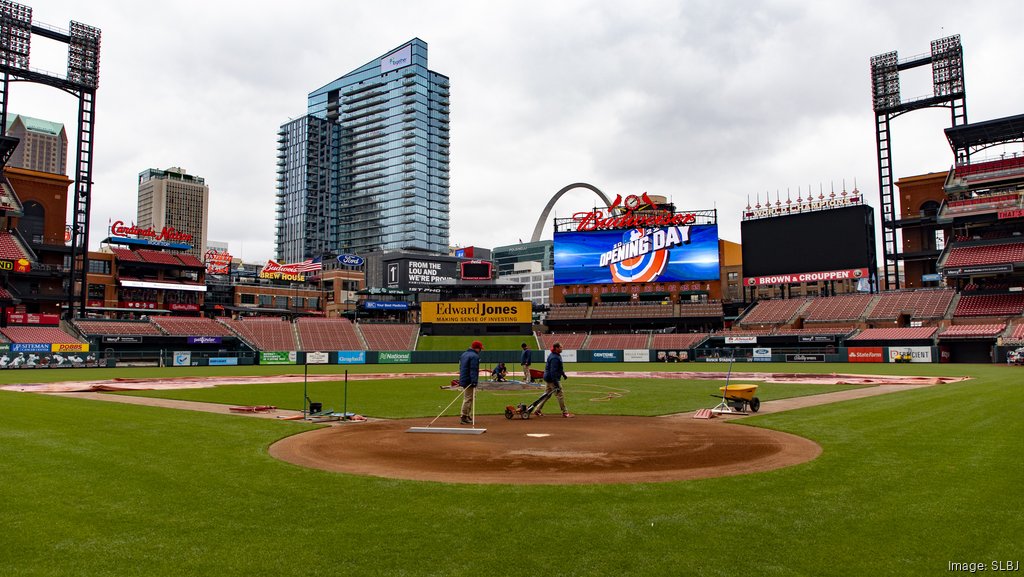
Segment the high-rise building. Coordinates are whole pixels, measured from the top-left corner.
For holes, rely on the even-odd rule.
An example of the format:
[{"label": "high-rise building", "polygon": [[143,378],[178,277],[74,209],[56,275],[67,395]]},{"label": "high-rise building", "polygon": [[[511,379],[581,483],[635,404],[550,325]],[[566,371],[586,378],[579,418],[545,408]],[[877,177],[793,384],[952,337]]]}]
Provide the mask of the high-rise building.
[{"label": "high-rise building", "polygon": [[[307,116],[283,125],[279,133],[277,257],[291,261],[319,256],[326,251],[360,253],[384,250],[415,250],[446,254],[449,234],[449,78],[428,69],[426,43],[416,38],[309,94]],[[316,119],[328,122],[329,133],[326,137]]]},{"label": "high-rise building", "polygon": [[496,247],[492,251],[492,259],[499,275],[512,274],[517,264],[524,262],[536,262],[540,263],[542,271],[549,271],[554,269],[554,253],[552,240],[543,240]]},{"label": "high-rise building", "polygon": [[162,231],[164,227],[172,227],[177,231],[189,234],[193,238],[188,242],[193,248],[187,252],[202,260],[207,239],[208,221],[209,189],[202,177],[188,174],[184,168],[172,167],[165,170],[148,169],[139,173],[137,224],[141,229],[151,228],[157,231]]},{"label": "high-rise building", "polygon": [[284,124],[278,132],[278,161],[276,231],[276,254],[280,262],[297,262],[332,251],[337,246],[337,207],[330,190],[331,152],[331,122],[310,114]]},{"label": "high-rise building", "polygon": [[19,143],[7,164],[9,166],[53,174],[66,175],[66,164],[68,140],[63,124],[20,115],[8,116],[6,134],[19,139]]}]

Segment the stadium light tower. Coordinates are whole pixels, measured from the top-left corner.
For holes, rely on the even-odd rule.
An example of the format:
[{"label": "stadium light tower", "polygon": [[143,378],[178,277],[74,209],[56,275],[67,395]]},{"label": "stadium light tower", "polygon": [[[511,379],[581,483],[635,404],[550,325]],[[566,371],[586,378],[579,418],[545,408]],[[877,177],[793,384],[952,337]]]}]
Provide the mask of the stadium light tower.
[{"label": "stadium light tower", "polygon": [[[80,277],[80,315],[85,315],[88,262],[88,231],[91,203],[95,98],[99,74],[100,29],[71,20],[68,31],[32,22],[32,8],[6,0],[0,0],[0,111],[0,136],[6,134],[9,89],[12,82],[21,81],[55,87],[79,99],[77,152],[76,156],[70,272],[67,290],[67,316],[72,317],[74,312],[76,271]],[[32,34],[68,44],[68,64],[66,77],[31,69],[29,65]]]},{"label": "stadium light tower", "polygon": [[[926,108],[947,107],[951,109],[951,127],[967,124],[966,97],[964,82],[962,49],[959,34],[932,41],[930,53],[899,59],[896,51],[871,57],[872,96],[875,115],[878,168],[882,223],[885,285],[886,290],[900,289],[899,262],[902,256],[896,230],[900,225],[897,219],[892,168],[890,120],[910,111]],[[899,72],[926,65],[932,66],[933,95],[901,101]]]}]

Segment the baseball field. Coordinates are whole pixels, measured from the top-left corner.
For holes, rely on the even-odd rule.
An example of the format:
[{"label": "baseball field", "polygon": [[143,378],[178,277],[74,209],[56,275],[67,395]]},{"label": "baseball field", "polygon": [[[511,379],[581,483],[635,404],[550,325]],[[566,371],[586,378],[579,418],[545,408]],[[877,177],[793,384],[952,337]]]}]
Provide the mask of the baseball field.
[{"label": "baseball field", "polygon": [[[668,482],[533,484],[510,473],[505,483],[420,481],[342,473],[295,465],[270,455],[275,442],[325,425],[0,390],[0,574],[14,576],[338,575],[935,575],[948,573],[951,563],[1020,561],[1024,518],[1020,495],[1024,480],[1024,389],[1019,368],[984,365],[760,365],[741,366],[742,371],[967,376],[965,380],[713,423],[722,430],[751,427],[799,436],[820,446],[820,455],[799,464],[754,473]],[[573,364],[564,390],[577,420],[559,420],[558,427],[591,426],[626,416],[662,423],[669,415],[711,406],[721,380],[590,376],[593,371],[623,370],[623,365]],[[350,375],[394,371],[392,378],[351,379],[346,396],[338,367],[310,367],[309,397],[339,411],[343,407],[374,419],[429,421],[458,393],[440,388],[455,370],[450,365],[349,366]],[[110,393],[238,405],[270,404],[285,409],[301,409],[304,384],[282,377],[297,372],[295,366],[8,371],[0,373],[0,384],[114,379],[262,375],[268,382],[199,388]],[[506,404],[531,401],[537,391],[482,391],[476,407],[491,436],[528,424],[499,417]],[[859,385],[764,382],[759,393],[764,402],[858,389]],[[466,468],[457,443],[472,436],[445,436],[448,448],[433,459]],[[636,364],[629,371],[680,371],[676,366]],[[337,431],[356,431],[372,422],[335,425]],[[727,367],[708,364],[698,369],[724,372]]]}]

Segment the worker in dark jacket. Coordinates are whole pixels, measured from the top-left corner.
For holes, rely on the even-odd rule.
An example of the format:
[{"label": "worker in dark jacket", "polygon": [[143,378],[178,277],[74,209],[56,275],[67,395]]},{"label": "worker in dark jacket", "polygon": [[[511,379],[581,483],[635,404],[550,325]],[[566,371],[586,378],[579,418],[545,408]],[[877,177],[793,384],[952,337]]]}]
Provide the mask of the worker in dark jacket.
[{"label": "worker in dark jacket", "polygon": [[483,344],[479,341],[473,341],[469,349],[460,356],[459,386],[463,388],[464,399],[461,410],[461,423],[473,425],[473,408],[475,392],[478,383],[480,358],[479,354],[483,349]]},{"label": "worker in dark jacket", "polygon": [[522,351],[521,364],[524,376],[524,382],[528,383],[532,382],[530,371],[531,359],[531,352],[527,343],[523,342],[521,345]]},{"label": "worker in dark jacket", "polygon": [[[572,418],[575,416],[567,410],[564,399],[564,395],[560,385],[560,379],[569,379],[565,373],[561,356],[562,349],[561,344],[556,342],[553,345],[545,365],[544,378],[547,392],[553,392],[557,398],[562,412],[562,416],[566,418]],[[541,410],[546,403],[549,397],[541,401],[533,414],[538,417],[544,416]]]}]

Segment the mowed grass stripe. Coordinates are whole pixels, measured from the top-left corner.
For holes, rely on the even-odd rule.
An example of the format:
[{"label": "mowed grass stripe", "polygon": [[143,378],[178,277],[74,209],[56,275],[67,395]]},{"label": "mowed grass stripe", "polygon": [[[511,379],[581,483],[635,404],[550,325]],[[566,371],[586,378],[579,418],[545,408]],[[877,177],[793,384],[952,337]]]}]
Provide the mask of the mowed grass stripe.
[{"label": "mowed grass stripe", "polygon": [[[0,393],[0,528],[6,536],[4,568],[14,575],[322,575],[346,572],[380,575],[496,575],[529,566],[529,574],[550,575],[932,575],[945,572],[949,560],[1014,558],[1024,525],[1011,497],[1024,479],[1018,458],[1024,395],[1010,373],[985,366],[972,381],[751,418],[747,422],[801,434],[820,442],[825,452],[814,461],[791,468],[738,477],[663,484],[561,487],[465,486],[372,479],[301,469],[266,457],[266,445],[304,425],[32,395]],[[999,393],[999,410],[991,410],[994,391]]]}]

